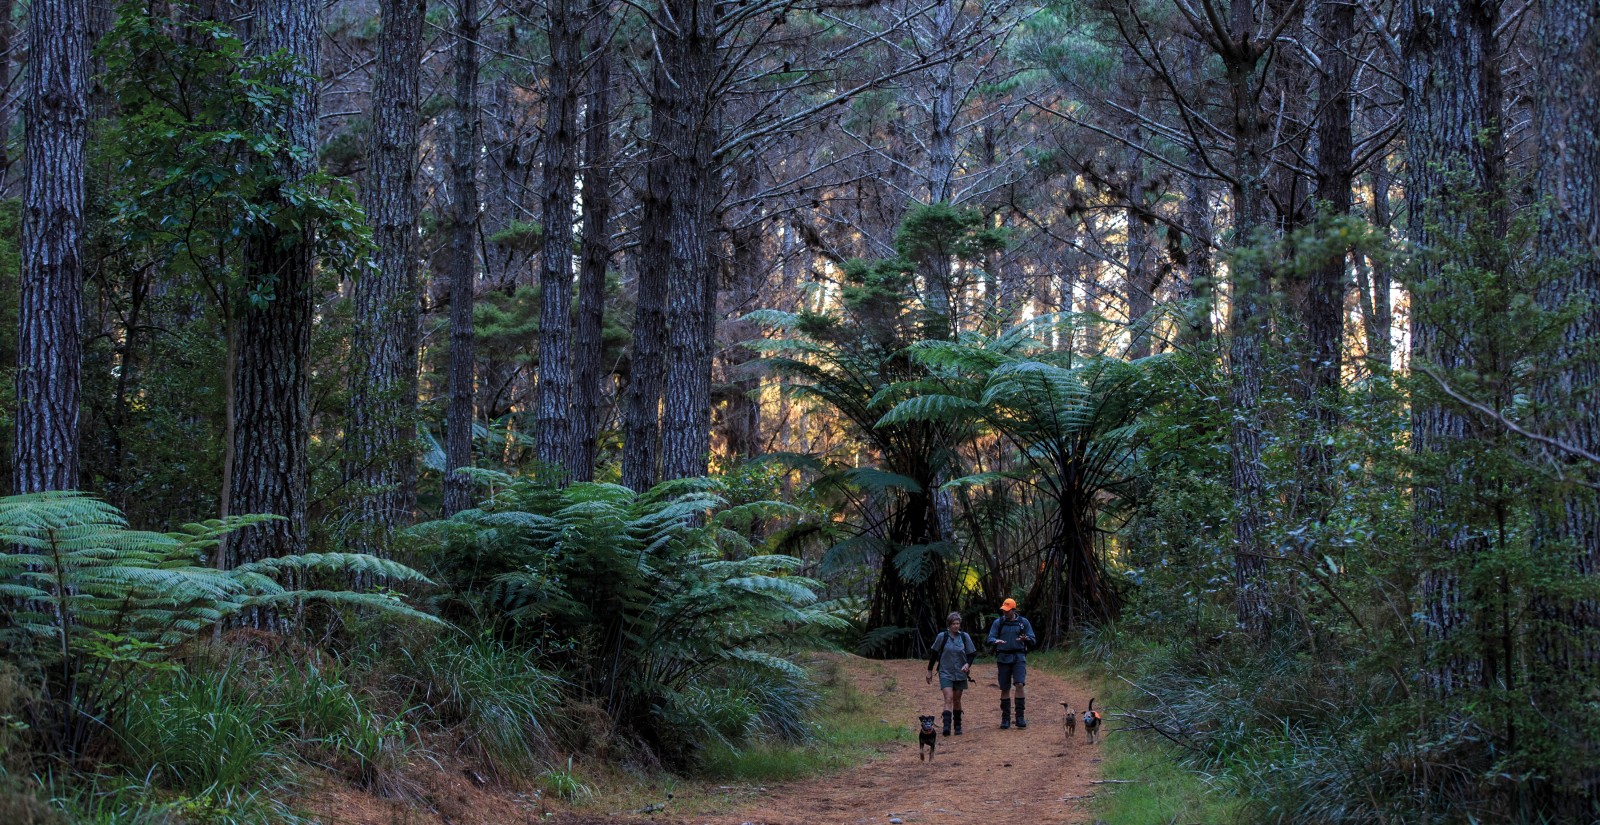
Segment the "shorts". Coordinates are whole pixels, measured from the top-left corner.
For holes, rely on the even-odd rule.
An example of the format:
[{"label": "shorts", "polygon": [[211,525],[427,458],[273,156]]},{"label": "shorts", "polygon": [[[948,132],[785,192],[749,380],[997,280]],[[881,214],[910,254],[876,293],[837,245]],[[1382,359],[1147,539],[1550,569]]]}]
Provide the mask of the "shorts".
[{"label": "shorts", "polygon": [[947,678],[941,675],[939,682],[941,689],[952,689],[960,691],[964,691],[968,689],[969,683],[967,679],[955,680]]},{"label": "shorts", "polygon": [[1026,660],[1019,656],[1014,662],[998,664],[998,683],[1001,691],[1010,691],[1013,682],[1018,686],[1025,686],[1026,678]]}]

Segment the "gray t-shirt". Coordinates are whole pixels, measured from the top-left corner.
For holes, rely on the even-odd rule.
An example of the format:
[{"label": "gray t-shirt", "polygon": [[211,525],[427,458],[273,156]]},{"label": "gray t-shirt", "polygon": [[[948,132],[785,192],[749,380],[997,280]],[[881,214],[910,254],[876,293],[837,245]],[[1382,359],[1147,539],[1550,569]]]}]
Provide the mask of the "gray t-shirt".
[{"label": "gray t-shirt", "polygon": [[936,656],[940,678],[955,681],[968,680],[968,675],[962,672],[962,667],[971,663],[976,655],[977,649],[969,634],[961,631],[958,638],[949,637],[948,631],[941,631],[935,638],[930,649],[930,662],[934,661]]}]

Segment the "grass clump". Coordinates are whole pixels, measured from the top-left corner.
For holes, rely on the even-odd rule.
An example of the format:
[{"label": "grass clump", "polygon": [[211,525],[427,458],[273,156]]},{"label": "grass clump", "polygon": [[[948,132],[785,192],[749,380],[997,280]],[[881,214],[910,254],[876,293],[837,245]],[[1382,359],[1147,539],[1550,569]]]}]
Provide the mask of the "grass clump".
[{"label": "grass clump", "polygon": [[812,676],[821,691],[815,716],[820,720],[811,727],[810,736],[803,742],[777,737],[767,737],[743,747],[720,743],[706,750],[699,764],[700,773],[715,779],[754,783],[788,781],[852,767],[876,753],[878,745],[903,739],[909,736],[903,727],[883,723],[881,701],[860,691],[841,665],[841,658],[830,657],[817,660],[811,667]]}]

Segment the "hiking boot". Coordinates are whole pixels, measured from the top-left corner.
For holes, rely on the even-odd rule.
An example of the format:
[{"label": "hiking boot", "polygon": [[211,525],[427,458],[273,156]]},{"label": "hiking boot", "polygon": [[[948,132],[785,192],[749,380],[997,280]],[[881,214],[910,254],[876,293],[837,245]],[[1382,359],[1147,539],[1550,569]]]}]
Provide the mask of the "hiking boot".
[{"label": "hiking boot", "polygon": [[1028,726],[1025,717],[1025,698],[1018,698],[1015,700],[1016,716],[1016,726],[1020,729],[1024,729]]},{"label": "hiking boot", "polygon": [[962,735],[962,710],[955,710],[953,715],[954,723],[954,734],[958,736]]},{"label": "hiking boot", "polygon": [[942,736],[951,736],[952,718],[952,711],[943,711],[942,719],[943,723]]},{"label": "hiking boot", "polygon": [[1009,729],[1011,726],[1011,710],[1012,704],[1010,698],[1001,699],[1000,708],[1001,706],[1001,715],[1000,730]]}]

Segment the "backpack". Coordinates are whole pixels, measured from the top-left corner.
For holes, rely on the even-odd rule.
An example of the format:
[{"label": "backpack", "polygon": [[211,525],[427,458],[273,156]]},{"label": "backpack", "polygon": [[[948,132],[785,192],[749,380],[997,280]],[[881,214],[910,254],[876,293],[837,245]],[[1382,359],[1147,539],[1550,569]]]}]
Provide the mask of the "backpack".
[{"label": "backpack", "polygon": [[[948,631],[941,631],[939,635],[942,638],[932,650],[935,658],[941,657],[950,640],[951,640]],[[970,642],[970,635],[965,631],[961,631],[961,635],[966,642]],[[963,644],[962,650],[965,651],[966,644]]]}]

